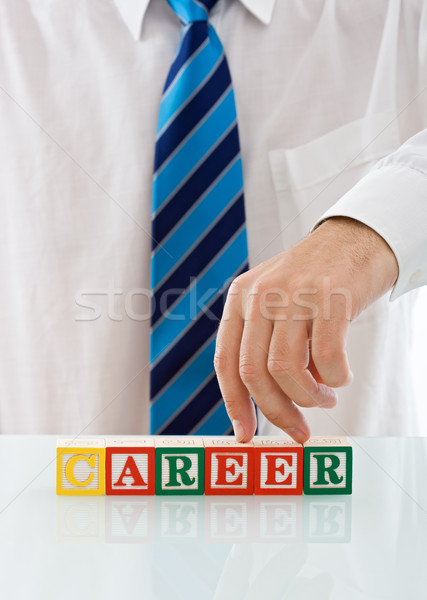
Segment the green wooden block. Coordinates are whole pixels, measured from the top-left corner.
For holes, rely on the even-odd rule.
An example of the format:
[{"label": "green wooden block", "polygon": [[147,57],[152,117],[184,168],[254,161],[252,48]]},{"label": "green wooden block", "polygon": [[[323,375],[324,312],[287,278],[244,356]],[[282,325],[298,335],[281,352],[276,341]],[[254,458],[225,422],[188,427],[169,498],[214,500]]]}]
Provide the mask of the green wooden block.
[{"label": "green wooden block", "polygon": [[319,438],[313,437],[304,446],[304,494],[309,495],[336,494],[352,494],[352,448],[346,438]]},{"label": "green wooden block", "polygon": [[155,495],[204,495],[204,450],[202,438],[190,437],[174,438],[163,437],[155,439]]}]

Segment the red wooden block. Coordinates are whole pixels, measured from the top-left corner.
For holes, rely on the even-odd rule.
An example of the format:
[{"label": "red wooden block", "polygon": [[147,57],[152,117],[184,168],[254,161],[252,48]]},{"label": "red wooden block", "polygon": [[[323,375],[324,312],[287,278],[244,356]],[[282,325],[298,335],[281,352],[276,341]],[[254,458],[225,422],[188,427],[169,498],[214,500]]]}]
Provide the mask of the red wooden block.
[{"label": "red wooden block", "polygon": [[254,485],[254,490],[256,495],[301,495],[303,492],[303,461],[304,451],[302,445],[298,444],[289,438],[270,438],[261,436],[254,438],[254,470],[255,474]]},{"label": "red wooden block", "polygon": [[107,440],[106,449],[106,495],[154,495],[155,491],[155,455],[154,438],[148,438],[141,437],[136,439],[126,438],[122,438],[111,440]]},{"label": "red wooden block", "polygon": [[253,446],[252,442],[248,444],[240,444],[236,442],[235,438],[230,436],[218,438],[208,437],[203,439],[205,447],[205,495],[252,495],[254,474],[253,469]]}]

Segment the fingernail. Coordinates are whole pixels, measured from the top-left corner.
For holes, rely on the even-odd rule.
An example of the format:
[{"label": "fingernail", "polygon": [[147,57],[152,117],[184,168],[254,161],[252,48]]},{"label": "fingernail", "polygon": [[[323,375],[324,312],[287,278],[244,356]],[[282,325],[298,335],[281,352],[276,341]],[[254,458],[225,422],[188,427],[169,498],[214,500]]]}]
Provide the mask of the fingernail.
[{"label": "fingernail", "polygon": [[245,431],[240,421],[236,420],[233,420],[232,423],[233,428],[236,439],[238,442],[244,439],[245,435]]},{"label": "fingernail", "polygon": [[302,443],[306,441],[309,437],[309,435],[308,435],[301,430],[296,428],[288,428],[284,430],[284,431],[296,441],[299,443]]}]

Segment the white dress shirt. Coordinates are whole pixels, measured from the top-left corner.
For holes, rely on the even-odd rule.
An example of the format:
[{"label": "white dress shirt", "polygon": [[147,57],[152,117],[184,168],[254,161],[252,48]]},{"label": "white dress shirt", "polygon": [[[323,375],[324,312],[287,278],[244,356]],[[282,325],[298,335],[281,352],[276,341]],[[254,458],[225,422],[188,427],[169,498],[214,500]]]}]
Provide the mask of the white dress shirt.
[{"label": "white dress shirt", "polygon": [[[1,1],[0,6],[0,245],[0,322],[0,432],[136,434],[148,432],[149,364],[149,275],[152,171],[157,112],[164,82],[179,42],[181,25],[166,0],[61,0],[50,2],[35,0]],[[211,12],[211,21],[223,43],[234,82],[243,162],[250,262],[255,265],[297,242],[326,214],[345,214],[366,222],[384,236],[398,257],[400,273],[391,302],[384,296],[352,323],[347,350],[356,381],[340,392],[339,406],[331,411],[309,410],[308,418],[314,432],[325,434],[427,434],[427,422],[420,396],[413,396],[411,354],[415,292],[408,291],[427,282],[427,135],[422,133],[400,149],[401,144],[427,126],[427,7],[420,1],[324,0],[219,0]],[[379,166],[363,178],[381,158]]]}]

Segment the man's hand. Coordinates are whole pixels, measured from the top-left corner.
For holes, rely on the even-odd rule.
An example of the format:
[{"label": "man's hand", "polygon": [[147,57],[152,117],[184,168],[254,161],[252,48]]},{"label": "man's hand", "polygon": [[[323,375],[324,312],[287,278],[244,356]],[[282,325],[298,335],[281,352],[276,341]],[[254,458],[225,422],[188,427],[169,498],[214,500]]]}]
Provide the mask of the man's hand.
[{"label": "man's hand", "polygon": [[349,324],[359,313],[392,287],[398,276],[398,266],[395,256],[386,242],[369,227],[355,220],[343,217],[334,217],[324,222],[309,236],[293,247],[240,276],[231,284],[217,338],[215,367],[227,410],[238,442],[251,441],[256,428],[256,416],[251,397],[268,420],[299,442],[305,441],[310,435],[309,426],[297,406],[330,408],[336,404],[337,396],[333,388],[349,384],[352,378],[345,348]]}]

